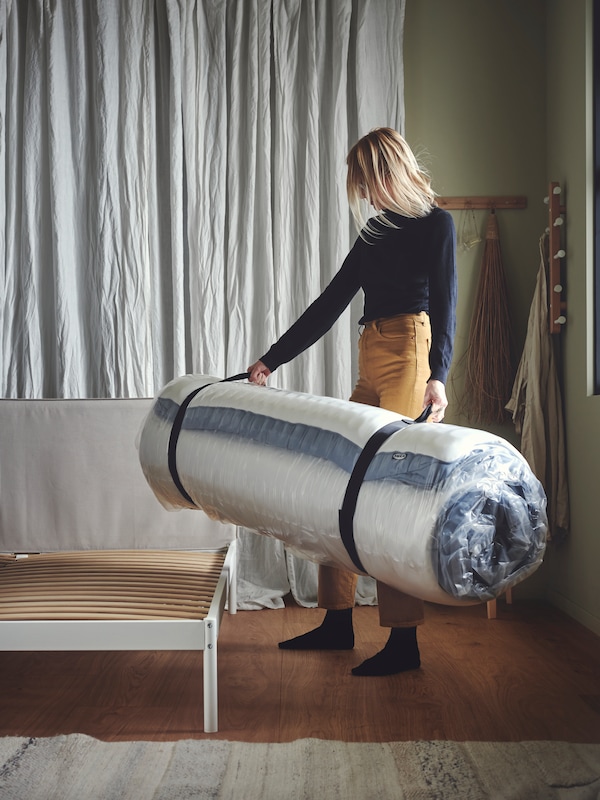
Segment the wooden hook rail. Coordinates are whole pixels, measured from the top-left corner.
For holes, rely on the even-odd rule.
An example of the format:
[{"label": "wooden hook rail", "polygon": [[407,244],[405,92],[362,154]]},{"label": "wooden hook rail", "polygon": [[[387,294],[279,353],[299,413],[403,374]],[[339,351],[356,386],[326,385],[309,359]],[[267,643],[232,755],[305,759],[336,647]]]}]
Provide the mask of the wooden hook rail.
[{"label": "wooden hook rail", "polygon": [[523,209],[527,208],[527,198],[524,196],[450,196],[446,197],[438,197],[437,202],[440,207],[448,210],[495,209]]},{"label": "wooden hook rail", "polygon": [[548,204],[548,261],[549,327],[551,335],[560,333],[566,320],[566,303],[563,298],[562,262],[566,254],[562,244],[562,233],[566,206],[561,200],[561,188],[559,182],[551,182],[549,186],[549,194],[546,200]]}]

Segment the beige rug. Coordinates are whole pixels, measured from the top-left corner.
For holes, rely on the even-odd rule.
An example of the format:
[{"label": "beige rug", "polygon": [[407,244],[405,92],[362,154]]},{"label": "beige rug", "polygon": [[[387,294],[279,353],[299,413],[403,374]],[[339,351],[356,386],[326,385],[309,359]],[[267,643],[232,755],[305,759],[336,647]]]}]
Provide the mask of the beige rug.
[{"label": "beige rug", "polygon": [[600,800],[600,745],[545,742],[498,743],[422,742],[363,744],[307,739],[285,744],[253,744],[213,740],[189,740],[165,743],[139,742],[105,743],[80,734],[43,739],[0,738],[0,799],[5,800],[196,800],[215,797],[227,800],[379,800],[552,800]]}]

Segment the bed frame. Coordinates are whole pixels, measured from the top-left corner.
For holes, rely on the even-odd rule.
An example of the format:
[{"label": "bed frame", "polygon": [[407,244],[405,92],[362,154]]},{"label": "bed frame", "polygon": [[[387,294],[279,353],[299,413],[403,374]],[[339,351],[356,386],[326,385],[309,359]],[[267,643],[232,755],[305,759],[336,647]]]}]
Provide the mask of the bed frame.
[{"label": "bed frame", "polygon": [[135,439],[152,401],[147,399],[123,400],[0,400],[0,602],[0,651],[108,650],[203,650],[204,732],[218,731],[217,639],[225,609],[236,612],[236,527],[215,522],[199,511],[169,513],[159,505],[147,485],[138,462]]}]

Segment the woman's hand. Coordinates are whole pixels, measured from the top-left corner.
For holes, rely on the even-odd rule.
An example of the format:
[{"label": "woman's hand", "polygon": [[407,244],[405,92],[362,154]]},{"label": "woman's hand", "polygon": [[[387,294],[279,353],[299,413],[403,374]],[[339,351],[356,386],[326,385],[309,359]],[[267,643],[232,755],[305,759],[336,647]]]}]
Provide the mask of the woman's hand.
[{"label": "woman's hand", "polygon": [[271,372],[267,366],[261,361],[259,360],[247,368],[249,375],[248,380],[259,385],[266,385],[267,379]]},{"label": "woman's hand", "polygon": [[430,420],[434,422],[442,422],[445,410],[448,404],[445,387],[444,383],[438,380],[430,380],[427,385],[424,397],[424,408],[431,404],[432,410]]}]

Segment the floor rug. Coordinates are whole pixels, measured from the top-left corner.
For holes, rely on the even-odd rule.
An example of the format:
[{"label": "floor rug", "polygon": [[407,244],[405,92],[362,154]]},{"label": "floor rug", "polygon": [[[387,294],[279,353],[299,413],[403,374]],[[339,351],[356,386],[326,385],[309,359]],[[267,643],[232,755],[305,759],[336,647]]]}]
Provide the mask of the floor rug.
[{"label": "floor rug", "polygon": [[0,797],[4,800],[204,800],[210,798],[229,800],[379,800],[554,800],[600,800],[600,744],[573,744],[557,742],[519,742],[515,743],[426,741],[379,743],[351,743],[313,739],[277,744],[258,744],[213,740],[186,740],[174,742],[102,742],[82,734],[31,739],[12,737],[0,738]]}]

